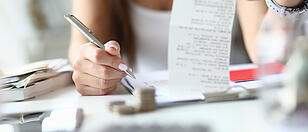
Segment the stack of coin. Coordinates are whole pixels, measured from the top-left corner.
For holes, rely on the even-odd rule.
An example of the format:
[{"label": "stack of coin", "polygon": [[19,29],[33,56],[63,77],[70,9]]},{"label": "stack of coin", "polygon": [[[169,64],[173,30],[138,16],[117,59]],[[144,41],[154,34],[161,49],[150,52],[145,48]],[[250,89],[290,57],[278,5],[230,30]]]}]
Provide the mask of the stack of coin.
[{"label": "stack of coin", "polygon": [[142,112],[151,111],[156,109],[155,94],[155,88],[139,88],[137,89],[136,90],[136,107],[138,111]]},{"label": "stack of coin", "polygon": [[125,101],[111,101],[113,102],[109,102],[107,105],[108,108],[110,112],[115,113],[121,115],[125,115],[132,114],[136,113],[136,108],[132,106],[129,106],[125,104]]},{"label": "stack of coin", "polygon": [[112,101],[108,103],[107,104],[108,109],[111,113],[113,111],[113,107],[116,105],[125,105],[125,101]]},{"label": "stack of coin", "polygon": [[127,115],[136,113],[136,111],[135,107],[126,105],[114,105],[112,109],[112,112],[115,113],[119,114],[120,115]]}]

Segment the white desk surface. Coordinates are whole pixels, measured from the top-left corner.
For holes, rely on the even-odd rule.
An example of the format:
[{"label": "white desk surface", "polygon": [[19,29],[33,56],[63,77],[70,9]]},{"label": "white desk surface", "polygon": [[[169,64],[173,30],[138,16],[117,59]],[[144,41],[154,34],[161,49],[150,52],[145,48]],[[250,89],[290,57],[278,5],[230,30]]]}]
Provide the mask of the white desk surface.
[{"label": "white desk surface", "polygon": [[124,100],[132,104],[134,103],[134,97],[127,92],[123,87],[119,87],[112,95],[102,96],[82,96],[76,91],[74,85],[57,90],[45,95],[25,101],[21,102],[5,103],[0,106],[0,112],[6,112],[40,110],[77,107],[84,109],[84,119],[82,124],[81,131],[97,131],[111,124],[118,124],[122,125],[137,124],[143,125],[152,124],[176,124],[185,125],[198,124],[207,125],[215,132],[228,132],[232,131],[237,132],[256,132],[265,131],[268,127],[260,104],[260,100],[235,101],[215,103],[199,103],[176,106],[158,109],[153,112],[144,113],[132,115],[121,116],[110,113],[105,105],[108,102],[114,100]]}]

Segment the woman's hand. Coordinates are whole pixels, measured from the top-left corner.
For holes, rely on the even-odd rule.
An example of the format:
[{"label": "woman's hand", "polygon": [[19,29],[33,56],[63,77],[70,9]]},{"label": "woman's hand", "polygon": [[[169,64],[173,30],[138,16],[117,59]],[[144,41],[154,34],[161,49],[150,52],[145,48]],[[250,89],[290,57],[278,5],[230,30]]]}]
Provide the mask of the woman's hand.
[{"label": "woman's hand", "polygon": [[105,44],[105,50],[99,48],[93,44],[89,43],[84,44],[80,46],[80,53],[73,63],[73,70],[74,68],[73,76],[73,80],[76,86],[77,91],[83,95],[103,95],[107,94],[111,92],[117,88],[117,83],[119,83],[122,78],[127,75],[118,68],[127,67],[125,63],[120,57],[120,45],[115,41],[110,41]]}]

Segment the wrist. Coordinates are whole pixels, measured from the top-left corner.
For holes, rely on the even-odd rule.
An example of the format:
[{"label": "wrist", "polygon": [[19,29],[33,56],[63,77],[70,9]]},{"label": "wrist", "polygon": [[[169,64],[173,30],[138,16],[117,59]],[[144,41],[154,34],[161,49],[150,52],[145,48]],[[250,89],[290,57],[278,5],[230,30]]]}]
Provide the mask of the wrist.
[{"label": "wrist", "polygon": [[295,7],[299,5],[304,1],[302,0],[275,0],[279,5],[287,7]]},{"label": "wrist", "polygon": [[[299,17],[302,14],[307,11],[308,11],[308,0],[296,0],[292,1],[282,0],[265,0],[266,3],[269,9],[277,15],[281,17],[291,19],[295,19]],[[295,7],[290,7],[290,6],[294,6]],[[277,3],[280,2],[282,3]]]}]

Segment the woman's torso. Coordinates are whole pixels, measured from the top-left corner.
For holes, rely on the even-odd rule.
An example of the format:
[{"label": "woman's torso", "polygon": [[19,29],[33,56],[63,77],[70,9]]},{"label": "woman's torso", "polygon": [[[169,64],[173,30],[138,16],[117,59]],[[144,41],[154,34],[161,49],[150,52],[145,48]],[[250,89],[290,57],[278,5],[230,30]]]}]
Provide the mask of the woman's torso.
[{"label": "woman's torso", "polygon": [[[162,11],[150,9],[141,6],[135,3],[131,0],[130,2],[130,12],[132,24],[132,28],[134,32],[135,38],[135,45],[136,51],[135,55],[136,57],[136,61],[135,68],[136,72],[148,72],[160,70],[166,70],[168,61],[168,47],[169,25],[171,15],[171,11]],[[235,21],[233,32],[232,41],[231,55],[230,64],[246,63],[250,61],[249,60],[242,41],[241,33],[239,29],[239,25],[237,21]]]},{"label": "woman's torso", "polygon": [[130,2],[130,10],[132,23],[132,27],[134,32],[135,38],[136,58],[136,62],[135,67],[136,72],[147,72],[151,71],[167,69],[168,44],[169,28],[169,24],[171,11],[161,11],[149,9],[143,7],[133,2]]}]

